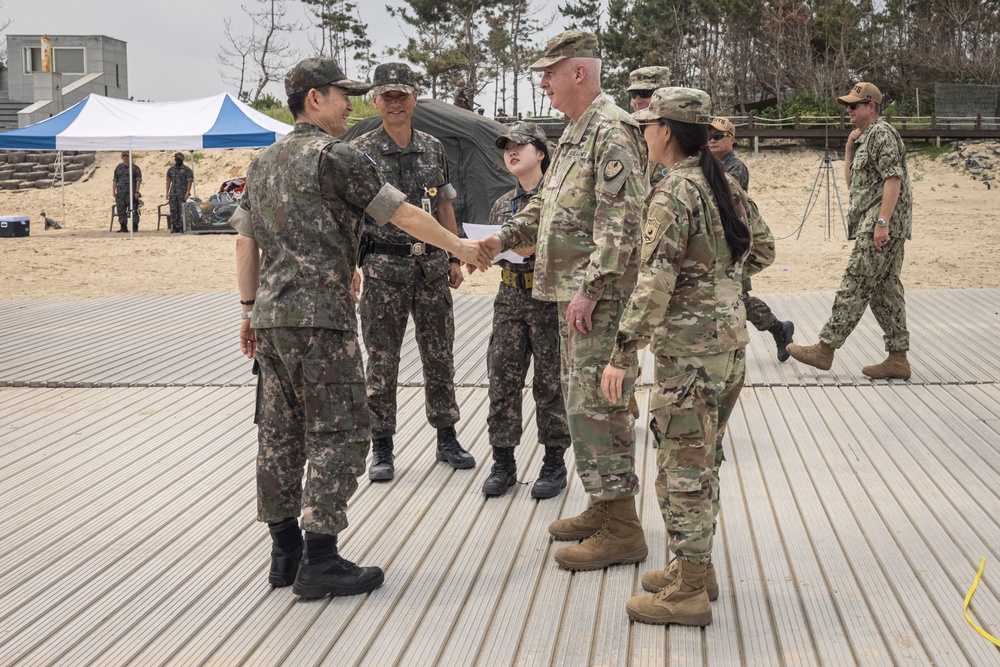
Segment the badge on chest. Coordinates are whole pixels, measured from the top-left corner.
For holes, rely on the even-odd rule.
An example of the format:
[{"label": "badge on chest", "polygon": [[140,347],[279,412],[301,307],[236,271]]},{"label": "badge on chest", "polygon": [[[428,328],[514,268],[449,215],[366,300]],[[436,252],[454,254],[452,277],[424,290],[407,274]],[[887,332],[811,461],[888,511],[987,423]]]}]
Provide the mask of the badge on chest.
[{"label": "badge on chest", "polygon": [[437,196],[438,190],[436,187],[431,186],[431,187],[424,188],[424,196],[421,200],[421,205],[424,211],[432,215],[432,204],[431,199]]}]

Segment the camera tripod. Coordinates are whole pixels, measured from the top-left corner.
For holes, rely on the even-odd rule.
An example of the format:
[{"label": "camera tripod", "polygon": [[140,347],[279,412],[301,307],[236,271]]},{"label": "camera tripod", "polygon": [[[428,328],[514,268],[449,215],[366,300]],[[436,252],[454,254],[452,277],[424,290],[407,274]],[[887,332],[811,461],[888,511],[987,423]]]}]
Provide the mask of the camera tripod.
[{"label": "camera tripod", "polygon": [[847,239],[847,229],[843,211],[829,149],[828,134],[824,148],[824,153],[817,171],[802,220],[796,233],[796,240],[798,240],[807,218],[819,199],[819,192],[818,185],[821,174],[825,173],[825,181],[827,204],[826,227],[826,241],[831,239],[831,220],[832,216],[831,203],[831,185],[836,198],[844,233],[844,238]]}]

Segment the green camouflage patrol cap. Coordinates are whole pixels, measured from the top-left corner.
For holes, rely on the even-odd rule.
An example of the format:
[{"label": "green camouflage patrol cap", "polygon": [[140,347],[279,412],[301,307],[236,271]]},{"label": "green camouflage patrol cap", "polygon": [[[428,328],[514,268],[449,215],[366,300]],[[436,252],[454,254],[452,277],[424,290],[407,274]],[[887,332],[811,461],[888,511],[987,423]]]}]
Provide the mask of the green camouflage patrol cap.
[{"label": "green camouflage patrol cap", "polygon": [[666,87],[655,90],[651,98],[648,108],[635,112],[632,116],[639,121],[649,121],[664,118],[676,120],[681,122],[697,124],[708,124],[711,120],[711,101],[709,95],[703,91],[697,89],[678,87]]},{"label": "green camouflage patrol cap", "polygon": [[495,143],[496,148],[504,150],[508,141],[513,141],[519,144],[527,144],[536,140],[547,146],[545,133],[537,124],[524,121],[517,121],[509,126],[506,134],[496,138]]},{"label": "green camouflage patrol cap", "polygon": [[542,71],[556,63],[568,58],[599,58],[597,37],[593,32],[576,30],[571,30],[558,34],[547,41],[546,50],[542,58],[533,63],[529,68],[533,71]]},{"label": "green camouflage patrol cap", "polygon": [[347,79],[336,60],[316,57],[303,60],[292,67],[285,76],[284,80],[285,94],[290,97],[295,94],[328,85],[333,85],[341,88],[353,95],[361,95],[368,92],[372,86],[366,83]]},{"label": "green camouflage patrol cap", "polygon": [[373,94],[378,95],[391,91],[399,91],[407,93],[417,93],[416,76],[410,67],[404,63],[398,62],[381,64],[375,69],[373,80]]},{"label": "green camouflage patrol cap", "polygon": [[634,90],[652,90],[670,85],[670,71],[668,67],[662,66],[652,66],[636,69],[629,73],[629,85],[626,89],[626,92]]}]

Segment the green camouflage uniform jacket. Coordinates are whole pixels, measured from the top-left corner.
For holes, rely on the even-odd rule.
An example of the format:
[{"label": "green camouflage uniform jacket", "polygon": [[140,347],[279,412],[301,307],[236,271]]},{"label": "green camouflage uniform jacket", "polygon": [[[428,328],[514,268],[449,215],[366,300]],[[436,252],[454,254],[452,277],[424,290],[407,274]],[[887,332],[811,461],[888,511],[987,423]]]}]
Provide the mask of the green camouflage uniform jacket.
[{"label": "green camouflage uniform jacket", "polygon": [[[377,164],[384,180],[406,194],[408,203],[425,209],[424,200],[429,200],[429,214],[437,217],[438,202],[454,200],[457,194],[449,179],[448,162],[442,143],[429,134],[413,129],[410,143],[401,149],[389,135],[381,124],[377,129],[354,139],[351,143],[372,158]],[[365,275],[395,282],[409,282],[412,278],[412,266],[419,263],[428,277],[446,275],[449,271],[448,254],[439,251],[419,256],[403,257],[372,253],[367,256],[364,267]],[[379,225],[367,220],[364,233],[376,241],[385,243],[412,244],[420,241],[394,225]]]},{"label": "green camouflage uniform jacket", "polygon": [[882,118],[878,118],[866,129],[856,141],[850,174],[848,222],[848,239],[855,239],[859,233],[871,234],[881,206],[884,182],[892,176],[900,177],[902,181],[899,197],[889,223],[890,234],[894,237],[910,239],[912,230],[912,194],[906,159],[905,147],[897,131]]},{"label": "green camouflage uniform jacket", "polygon": [[685,158],[671,169],[650,195],[647,216],[643,229],[640,272],[637,286],[625,308],[611,361],[617,367],[628,367],[630,352],[649,343],[656,356],[706,356],[730,351],[748,345],[744,307],[741,300],[743,272],[753,275],[772,263],[775,253],[773,237],[749,197],[728,177],[737,211],[751,230],[751,246],[746,255],[734,261],[726,242],[721,218],[699,164],[699,157]]},{"label": "green camouflage uniform jacket", "polygon": [[530,247],[537,244],[533,296],[540,300],[567,302],[578,292],[590,299],[626,300],[633,289],[637,274],[640,212],[648,187],[645,180],[646,152],[638,123],[606,95],[600,94],[577,121],[566,127],[540,190],[516,216],[504,224],[499,233],[504,249]]},{"label": "green camouflage uniform jacket", "polygon": [[252,228],[244,231],[236,225],[238,231],[255,239],[261,249],[260,284],[256,293],[251,325],[256,329],[278,327],[316,327],[356,332],[357,316],[350,290],[364,213],[384,226],[406,197],[384,181],[378,169],[361,151],[312,125],[300,122],[281,140],[264,149],[253,161],[247,171],[247,189],[240,206],[248,213]]},{"label": "green camouflage uniform jacket", "polygon": [[[523,209],[534,195],[539,192],[540,185],[529,191],[524,190],[519,184],[513,189],[500,196],[494,203],[490,213],[489,224],[501,226],[519,211]],[[502,259],[497,262],[497,266],[518,272],[533,271],[535,260],[534,254],[523,262],[516,264],[506,259]]]}]

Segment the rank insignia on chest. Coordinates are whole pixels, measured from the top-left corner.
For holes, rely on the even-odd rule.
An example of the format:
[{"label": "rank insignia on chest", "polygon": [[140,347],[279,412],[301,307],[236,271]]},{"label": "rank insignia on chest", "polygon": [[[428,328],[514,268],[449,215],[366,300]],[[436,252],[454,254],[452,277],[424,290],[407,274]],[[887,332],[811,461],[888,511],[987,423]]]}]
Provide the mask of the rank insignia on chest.
[{"label": "rank insignia on chest", "polygon": [[612,180],[621,173],[624,167],[623,163],[619,160],[610,160],[605,163],[603,173],[604,179],[608,181]]},{"label": "rank insignia on chest", "polygon": [[437,188],[432,186],[432,187],[425,188],[426,195],[429,197],[434,197],[438,194],[438,190]]},{"label": "rank insignia on chest", "polygon": [[647,243],[653,242],[655,239],[657,231],[660,225],[660,221],[655,218],[649,218],[646,223],[643,229],[643,241]]}]

